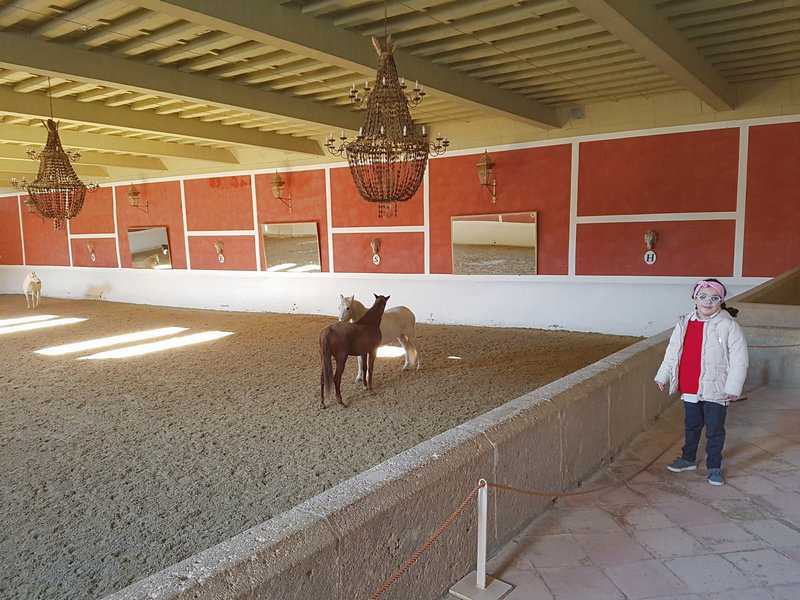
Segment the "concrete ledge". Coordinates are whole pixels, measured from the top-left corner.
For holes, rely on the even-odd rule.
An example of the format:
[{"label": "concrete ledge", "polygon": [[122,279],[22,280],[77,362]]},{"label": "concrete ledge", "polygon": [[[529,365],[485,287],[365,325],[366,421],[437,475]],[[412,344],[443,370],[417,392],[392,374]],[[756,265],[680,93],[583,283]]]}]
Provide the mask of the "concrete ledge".
[{"label": "concrete ledge", "polygon": [[[664,352],[666,333],[632,346],[424,442],[254,528],[109,596],[105,600],[245,600],[284,600],[312,598],[365,600],[436,528],[482,478],[522,488],[564,490],[579,483],[611,457],[670,402],[665,394],[655,395],[652,378]],[[475,508],[474,503],[421,561],[382,598],[387,599],[435,599],[473,567],[475,552]],[[549,504],[549,498],[536,498],[492,490],[489,530],[492,548],[506,542]]]}]

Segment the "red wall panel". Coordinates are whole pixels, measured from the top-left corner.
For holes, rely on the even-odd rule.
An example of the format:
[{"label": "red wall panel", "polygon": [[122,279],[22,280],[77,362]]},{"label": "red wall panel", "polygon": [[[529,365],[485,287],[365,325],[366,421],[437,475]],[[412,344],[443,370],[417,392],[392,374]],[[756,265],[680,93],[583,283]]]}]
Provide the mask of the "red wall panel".
[{"label": "red wall panel", "polygon": [[[259,225],[268,223],[307,222],[317,222],[320,246],[321,269],[323,272],[328,271],[328,246],[327,241],[328,229],[324,170],[312,170],[280,173],[281,178],[285,181],[284,193],[291,198],[291,210],[279,200],[274,198],[271,185],[273,174],[257,175],[255,179]],[[261,256],[262,269],[267,269],[263,244],[263,237],[259,234],[259,245]]]},{"label": "red wall panel", "polygon": [[233,177],[218,177],[206,179],[186,180],[184,184],[188,231],[212,230],[253,230],[252,198],[250,184],[250,176],[235,176]]},{"label": "red wall panel", "polygon": [[27,265],[40,265],[69,266],[69,251],[67,240],[66,226],[55,231],[53,221],[29,212],[24,203],[26,196],[22,196],[22,206],[23,228],[26,261]]},{"label": "red wall panel", "polygon": [[118,200],[117,205],[118,230],[122,267],[131,268],[131,260],[127,233],[128,229],[153,226],[163,226],[167,228],[172,268],[186,268],[186,258],[179,181],[137,184],[143,200],[147,200],[148,212],[138,208],[131,207],[127,201],[122,201],[127,197],[128,186],[118,186],[116,192]]},{"label": "red wall panel", "polygon": [[[189,236],[189,248],[192,269],[233,270],[256,270],[256,258],[254,241],[252,236],[222,236],[218,237],[202,236]],[[219,263],[214,245],[216,241],[222,241],[225,263]]]},{"label": "red wall panel", "polygon": [[738,128],[707,131],[638,137],[580,143],[578,198],[578,215],[632,214],[735,210],[738,166]]},{"label": "red wall panel", "polygon": [[476,165],[481,155],[471,155],[433,160],[430,164],[430,217],[431,273],[452,273],[451,234],[451,216],[458,215],[531,211],[538,211],[538,265],[540,274],[566,274],[568,258],[571,145],[559,145],[550,147],[491,153],[497,178],[497,202],[493,205],[488,191],[479,185]]},{"label": "red wall panel", "polygon": [[783,124],[751,127],[749,134],[748,168],[743,271],[743,276],[774,276],[800,264],[800,238],[797,234],[800,219],[800,123]]},{"label": "red wall panel", "polygon": [[[73,259],[73,265],[83,267],[99,267],[116,268],[118,265],[115,240],[112,238],[71,239]],[[93,246],[96,260],[92,263],[88,247],[89,243]]]},{"label": "red wall panel", "polygon": [[385,218],[378,218],[378,205],[364,200],[358,191],[348,167],[331,169],[331,187],[332,221],[334,227],[383,226],[397,226],[424,225],[423,202],[423,190],[421,185],[416,194],[409,201],[397,203],[398,212],[397,216]]},{"label": "red wall panel", "polygon": [[[735,221],[700,221],[581,224],[577,225],[576,260],[576,275],[649,275],[672,276],[732,276]],[[644,233],[652,229],[658,233],[659,238],[654,248],[657,254],[657,262],[652,265],[645,264],[643,258],[645,252]]]},{"label": "red wall panel", "polygon": [[70,220],[70,233],[75,234],[114,233],[113,200],[111,187],[103,187],[93,191],[87,192],[82,210],[75,218]]},{"label": "red wall panel", "polygon": [[[353,234],[337,234],[333,235],[334,266],[336,272],[371,273],[424,273],[424,233],[355,233]],[[380,238],[380,249],[381,263],[377,267],[372,261],[371,239]]]},{"label": "red wall panel", "polygon": [[22,246],[20,232],[18,201],[17,196],[0,198],[0,264],[9,265],[22,265]]}]

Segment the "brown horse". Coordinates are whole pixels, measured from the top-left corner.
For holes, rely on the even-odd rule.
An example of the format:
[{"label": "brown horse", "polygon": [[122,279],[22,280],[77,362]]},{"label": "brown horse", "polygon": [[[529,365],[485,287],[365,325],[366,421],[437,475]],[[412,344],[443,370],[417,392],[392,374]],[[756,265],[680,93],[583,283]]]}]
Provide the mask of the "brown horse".
[{"label": "brown horse", "polygon": [[[348,356],[360,356],[367,367],[364,385],[368,390],[372,391],[372,378],[376,351],[381,341],[380,324],[389,296],[375,295],[375,302],[361,318],[354,322],[338,322],[328,326],[320,333],[320,353],[322,365],[321,380],[321,408],[326,408],[325,401],[331,394],[331,387],[335,385],[336,399],[346,407],[341,395],[341,379]],[[332,371],[331,356],[336,360],[336,373]]]}]

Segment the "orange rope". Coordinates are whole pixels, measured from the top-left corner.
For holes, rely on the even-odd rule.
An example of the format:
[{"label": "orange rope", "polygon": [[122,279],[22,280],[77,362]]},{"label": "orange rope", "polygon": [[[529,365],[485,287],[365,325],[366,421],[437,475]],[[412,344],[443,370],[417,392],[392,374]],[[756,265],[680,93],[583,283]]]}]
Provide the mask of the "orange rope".
[{"label": "orange rope", "polygon": [[369,600],[379,600],[381,596],[415,564],[419,559],[454,522],[461,515],[468,505],[476,496],[482,485],[477,485],[462,501],[459,505],[422,545],[388,578],[384,582],[379,589],[371,595]]}]

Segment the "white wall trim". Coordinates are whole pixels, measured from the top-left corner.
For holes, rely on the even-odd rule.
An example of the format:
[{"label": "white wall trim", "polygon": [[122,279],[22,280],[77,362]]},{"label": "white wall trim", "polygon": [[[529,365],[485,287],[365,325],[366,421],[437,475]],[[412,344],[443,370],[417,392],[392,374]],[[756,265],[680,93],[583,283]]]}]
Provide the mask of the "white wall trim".
[{"label": "white wall trim", "polygon": [[19,225],[21,241],[22,256],[23,266],[27,265],[25,249],[24,232],[22,212],[21,203],[21,195],[17,195],[17,201],[19,221]]},{"label": "white wall trim", "polygon": [[735,277],[741,277],[743,271],[744,241],[746,218],[747,179],[748,169],[749,135],[749,126],[745,125],[740,128],[739,147],[737,188],[736,220],[734,244],[733,273]]},{"label": "white wall trim", "polygon": [[68,252],[70,267],[74,266],[73,263],[73,255],[71,241],[72,239],[70,225],[70,221],[68,218],[66,221],[67,244],[68,248]]},{"label": "white wall trim", "polygon": [[250,177],[253,220],[253,229],[256,264],[256,270],[261,272],[261,257],[259,240],[260,224],[258,219],[257,198],[255,174],[251,174]]},{"label": "white wall trim", "polygon": [[568,259],[568,275],[574,276],[576,273],[576,254],[577,232],[578,193],[579,171],[579,142],[572,142],[571,147],[570,193],[569,218]]},{"label": "white wall trim", "polygon": [[117,200],[116,187],[112,185],[112,203],[113,215],[115,244],[118,263],[118,268],[122,268],[119,238],[119,232],[117,214]]},{"label": "white wall trim", "polygon": [[747,126],[769,125],[800,122],[800,114],[767,117],[692,124],[614,132],[592,134],[515,143],[450,151],[445,156],[435,157],[430,160],[440,160],[447,157],[469,155],[482,153],[484,149],[493,152],[527,149],[563,145],[575,142],[583,142],[602,141],[659,135],[697,132],[722,129],[729,129]]},{"label": "white wall trim", "polygon": [[117,234],[111,233],[100,233],[78,234],[71,234],[71,232],[69,236],[71,240],[78,239],[108,239],[115,238]]},{"label": "white wall trim", "polygon": [[257,233],[253,230],[196,230],[194,231],[187,231],[185,232],[188,237],[200,237],[241,236],[253,236]]},{"label": "white wall trim", "polygon": [[179,182],[182,216],[182,220],[186,261],[186,269],[191,271],[191,262],[189,246],[188,224],[187,219],[186,203],[185,192],[184,179],[180,177]]},{"label": "white wall trim", "polygon": [[651,222],[664,221],[696,221],[719,220],[737,220],[737,212],[731,211],[726,212],[703,212],[681,213],[663,213],[641,214],[613,215],[583,216],[576,217],[577,224],[603,223]]},{"label": "white wall trim", "polygon": [[330,168],[326,167],[324,171],[325,181],[326,214],[327,222],[327,236],[329,272],[334,274],[335,270],[334,263],[333,238],[332,207],[331,182]]},{"label": "white wall trim", "polygon": [[332,234],[374,233],[425,233],[426,229],[424,225],[420,226],[376,226],[354,227],[343,227],[331,228]]},{"label": "white wall trim", "polygon": [[423,216],[424,238],[424,244],[423,248],[424,256],[424,265],[423,272],[430,275],[430,189],[429,178],[430,164],[428,164],[423,176]]}]

